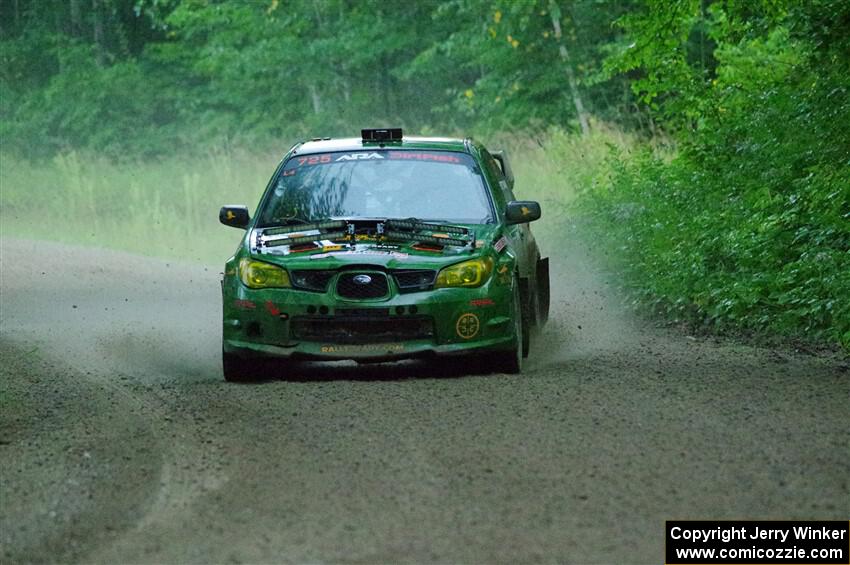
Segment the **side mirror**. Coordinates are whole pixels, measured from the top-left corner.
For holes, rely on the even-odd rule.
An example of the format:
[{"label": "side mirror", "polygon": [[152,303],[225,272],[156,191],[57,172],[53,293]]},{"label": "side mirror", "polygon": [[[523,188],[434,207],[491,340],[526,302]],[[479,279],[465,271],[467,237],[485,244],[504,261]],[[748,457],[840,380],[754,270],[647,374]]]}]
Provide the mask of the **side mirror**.
[{"label": "side mirror", "polygon": [[518,224],[531,222],[541,218],[541,209],[539,203],[535,201],[512,201],[507,204],[505,216],[508,224]]},{"label": "side mirror", "polygon": [[250,221],[250,218],[248,210],[246,206],[236,205],[227,205],[229,206],[224,206],[220,209],[219,218],[220,222],[227,226],[245,229],[248,225]]}]

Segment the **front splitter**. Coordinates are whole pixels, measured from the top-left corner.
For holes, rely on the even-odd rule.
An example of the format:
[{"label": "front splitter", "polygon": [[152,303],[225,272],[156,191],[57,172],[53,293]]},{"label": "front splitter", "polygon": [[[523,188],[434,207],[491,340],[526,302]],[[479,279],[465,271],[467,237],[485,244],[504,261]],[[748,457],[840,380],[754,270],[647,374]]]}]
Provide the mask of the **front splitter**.
[{"label": "front splitter", "polygon": [[300,360],[328,361],[347,360],[389,361],[438,356],[449,356],[476,353],[489,350],[503,350],[511,348],[514,344],[512,336],[473,341],[475,342],[437,345],[428,340],[370,344],[341,344],[310,342],[302,342],[286,346],[264,344],[235,340],[223,340],[224,352],[236,354],[242,357],[258,357]]}]

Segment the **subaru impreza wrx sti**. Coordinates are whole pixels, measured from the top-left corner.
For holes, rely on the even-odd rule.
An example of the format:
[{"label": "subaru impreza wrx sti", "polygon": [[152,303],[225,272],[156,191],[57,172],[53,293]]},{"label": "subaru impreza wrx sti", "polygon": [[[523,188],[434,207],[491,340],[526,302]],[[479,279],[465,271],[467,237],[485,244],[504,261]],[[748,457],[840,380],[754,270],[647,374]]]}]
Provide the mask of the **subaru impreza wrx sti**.
[{"label": "subaru impreza wrx sti", "polygon": [[223,312],[223,372],[228,381],[254,378],[259,359],[276,358],[281,361],[350,359],[367,362],[446,355],[482,354],[499,371],[518,374],[529,351],[531,332],[546,322],[549,306],[549,260],[542,257],[528,224],[541,216],[538,202],[517,200],[513,194],[514,180],[506,154],[489,151],[473,139],[406,138],[400,129],[366,129],[358,139],[316,139],[294,145],[284,157],[267,185],[253,219],[245,206],[223,206],[220,212],[221,223],[246,230],[236,253],[227,261],[222,282]]}]

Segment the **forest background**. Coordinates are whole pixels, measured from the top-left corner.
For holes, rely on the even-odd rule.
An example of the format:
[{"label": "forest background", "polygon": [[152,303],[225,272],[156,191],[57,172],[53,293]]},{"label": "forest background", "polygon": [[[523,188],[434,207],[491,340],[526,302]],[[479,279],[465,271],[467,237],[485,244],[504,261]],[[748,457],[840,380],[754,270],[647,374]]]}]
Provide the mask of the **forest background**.
[{"label": "forest background", "polygon": [[637,308],[711,331],[784,336],[813,343],[850,345],[850,2],[843,0],[447,0],[443,1],[265,0],[1,0],[0,9],[0,236],[59,240],[218,263],[235,247],[237,234],[216,224],[219,204],[256,202],[277,161],[294,141],[314,136],[355,136],[362,126],[402,126],[407,133],[474,137],[511,150],[521,196],[543,201],[548,246],[569,235],[591,240],[610,273]]}]

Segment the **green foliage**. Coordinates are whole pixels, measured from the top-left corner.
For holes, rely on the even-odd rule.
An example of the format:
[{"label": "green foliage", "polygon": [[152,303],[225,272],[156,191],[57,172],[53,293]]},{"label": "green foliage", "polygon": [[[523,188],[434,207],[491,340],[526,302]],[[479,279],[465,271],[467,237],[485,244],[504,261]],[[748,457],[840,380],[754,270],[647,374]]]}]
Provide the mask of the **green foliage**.
[{"label": "green foliage", "polygon": [[[601,181],[610,170],[609,156],[611,151],[630,152],[638,143],[634,136],[602,123],[595,123],[590,135],[582,136],[555,128],[533,139],[524,136],[490,141],[491,146],[504,148],[508,151],[516,180],[516,192],[518,197],[535,199],[541,202],[544,211],[544,223],[552,227],[552,245],[559,245],[563,230],[563,223],[571,217],[571,209],[583,192],[597,190]],[[545,246],[547,242],[540,243]]]},{"label": "green foliage", "polygon": [[[608,25],[629,3],[607,5],[596,0],[581,0],[560,6],[551,0],[494,3],[481,0],[453,0],[439,3],[326,0],[255,1],[175,0],[68,0],[51,8],[35,0],[22,0],[0,8],[9,23],[0,42],[0,95],[0,126],[6,150],[43,158],[72,148],[106,152],[113,156],[157,156],[212,147],[279,144],[281,139],[350,135],[364,125],[400,125],[413,131],[451,133],[546,130],[553,125],[571,128],[577,114],[566,85],[566,66],[573,68],[586,106],[602,119],[617,117],[628,123],[633,101],[621,77],[604,78],[599,71],[606,47],[622,32]],[[554,38],[552,7],[564,32],[562,39]],[[562,60],[559,47],[569,49],[570,61]]]},{"label": "green foliage", "polygon": [[[613,173],[604,190],[590,191],[584,204],[601,233],[607,233],[633,292],[641,303],[655,305],[671,315],[724,328],[745,328],[840,342],[850,347],[850,148],[846,129],[850,119],[850,87],[846,37],[829,44],[813,42],[799,32],[811,23],[812,14],[791,11],[783,18],[748,15],[758,26],[716,6],[711,17],[724,26],[715,25],[715,74],[708,84],[692,89],[697,72],[681,59],[668,73],[647,73],[651,80],[635,83],[652,98],[675,92],[665,101],[668,109],[688,104],[690,125],[673,118],[683,145],[673,159],[644,152],[638,158],[612,161]],[[831,26],[847,20],[848,8],[835,3],[818,8],[832,7]],[[679,49],[688,33],[678,31]],[[649,26],[642,20],[634,20],[631,25]],[[664,49],[678,50],[672,42]]]}]

